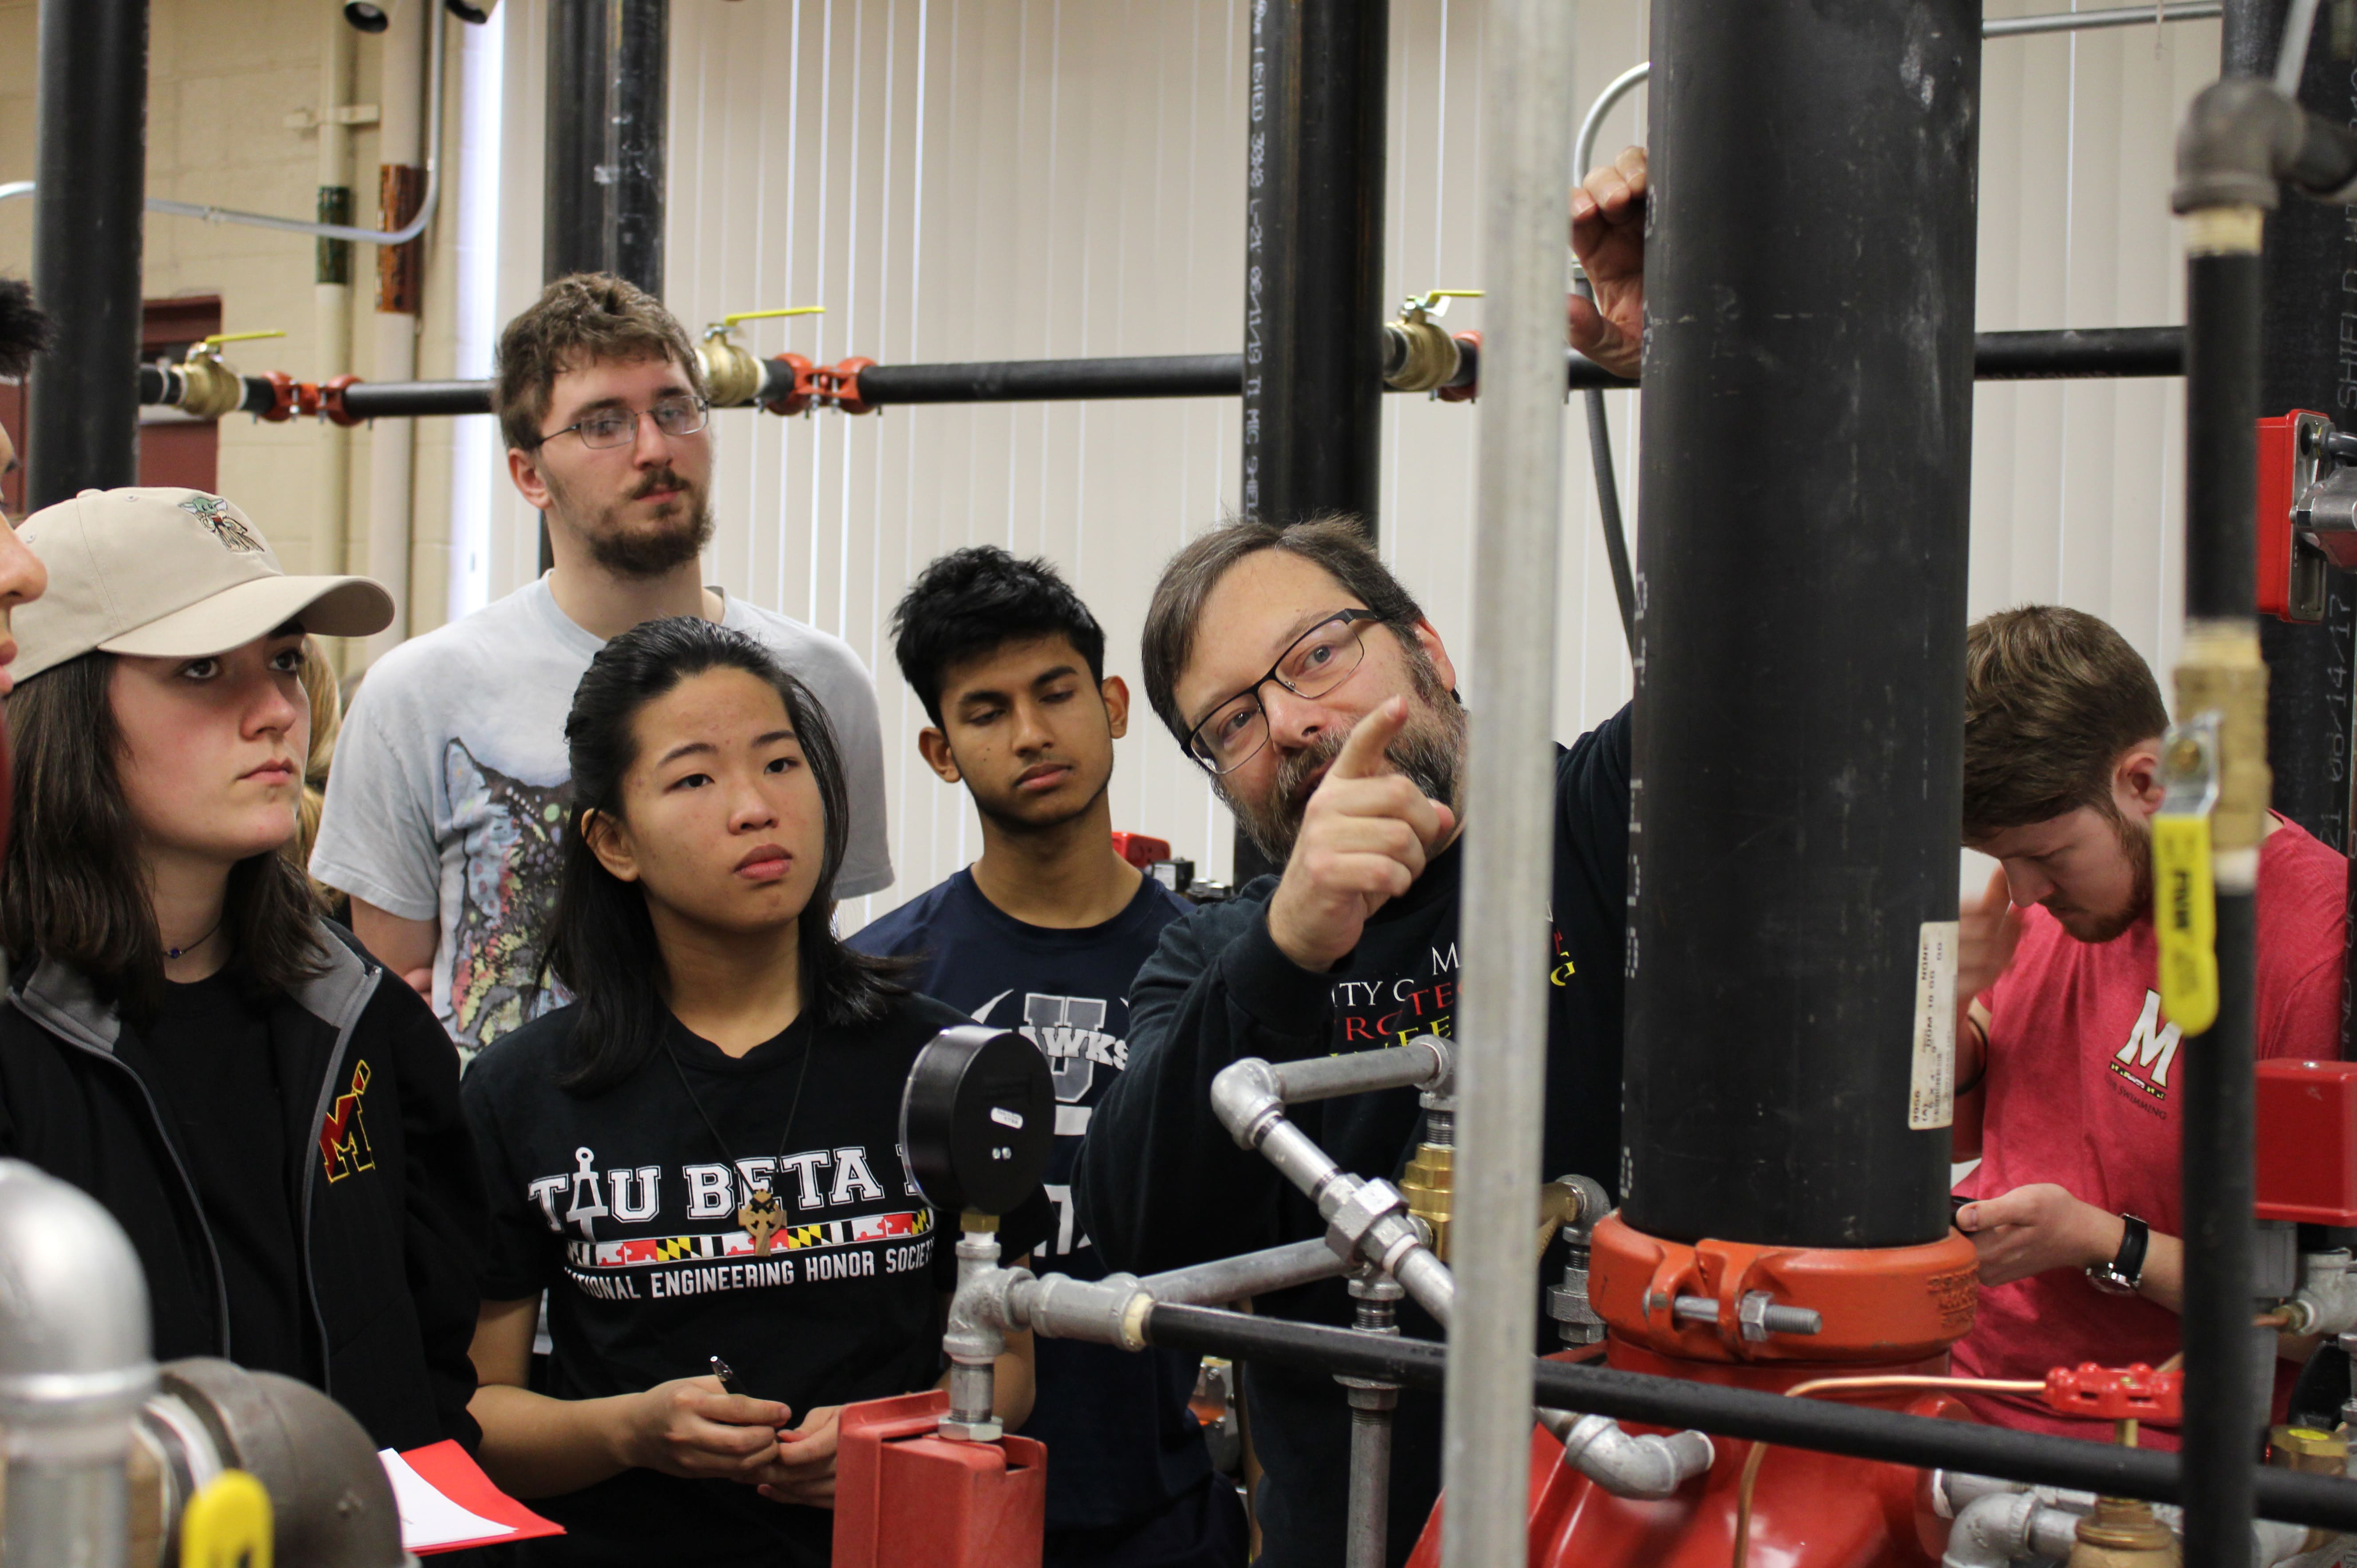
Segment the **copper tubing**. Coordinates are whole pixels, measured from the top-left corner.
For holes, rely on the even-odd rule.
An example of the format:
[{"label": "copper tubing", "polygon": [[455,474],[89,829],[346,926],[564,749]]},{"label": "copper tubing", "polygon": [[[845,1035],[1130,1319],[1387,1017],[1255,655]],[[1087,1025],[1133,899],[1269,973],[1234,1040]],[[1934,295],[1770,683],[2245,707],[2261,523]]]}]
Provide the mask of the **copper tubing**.
[{"label": "copper tubing", "polygon": [[[2041,1393],[2047,1385],[2042,1381],[1997,1380],[1923,1375],[1890,1375],[1810,1380],[1785,1391],[1788,1397],[1803,1397],[1827,1391],[1976,1389],[1991,1392]],[[1746,1459],[1739,1482],[1731,1568],[1747,1568],[1751,1509],[1757,1477],[1771,1444],[1755,1442]]]}]

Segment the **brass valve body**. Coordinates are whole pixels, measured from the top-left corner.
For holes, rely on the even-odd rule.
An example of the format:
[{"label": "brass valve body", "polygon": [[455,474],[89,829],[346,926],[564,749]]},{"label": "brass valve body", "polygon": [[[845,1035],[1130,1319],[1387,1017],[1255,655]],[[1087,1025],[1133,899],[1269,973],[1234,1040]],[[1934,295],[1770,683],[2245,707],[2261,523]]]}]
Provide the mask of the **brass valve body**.
[{"label": "brass valve body", "polygon": [[697,345],[708,403],[716,407],[740,406],[753,403],[764,381],[764,367],[753,355],[723,335],[708,336]]},{"label": "brass valve body", "polygon": [[1433,1251],[1446,1262],[1448,1258],[1448,1229],[1452,1201],[1453,1145],[1426,1143],[1420,1144],[1415,1156],[1406,1164],[1397,1186],[1407,1200],[1411,1215],[1424,1222],[1431,1233]]},{"label": "brass valve body", "polygon": [[2211,816],[2213,854],[2256,850],[2264,835],[2272,785],[2266,757],[2266,671],[2255,624],[2243,620],[2190,622],[2175,678],[2179,714],[2186,719],[2214,709],[2221,716],[2218,768],[2219,792]]},{"label": "brass valve body", "polygon": [[1457,375],[1461,359],[1453,337],[1438,323],[1418,310],[1384,326],[1387,362],[1396,360],[1396,367],[1384,376],[1386,384],[1391,390],[1411,392],[1434,390],[1445,386]]},{"label": "brass valve body", "polygon": [[217,419],[236,411],[243,401],[244,384],[242,377],[211,353],[191,354],[177,370],[182,385],[178,405],[186,413],[199,419]]},{"label": "brass valve body", "polygon": [[2067,1561],[2067,1568],[2157,1568],[2181,1563],[2181,1550],[2173,1533],[2155,1519],[2147,1503],[2138,1499],[2098,1498],[2094,1513],[2076,1526],[2076,1541]]}]

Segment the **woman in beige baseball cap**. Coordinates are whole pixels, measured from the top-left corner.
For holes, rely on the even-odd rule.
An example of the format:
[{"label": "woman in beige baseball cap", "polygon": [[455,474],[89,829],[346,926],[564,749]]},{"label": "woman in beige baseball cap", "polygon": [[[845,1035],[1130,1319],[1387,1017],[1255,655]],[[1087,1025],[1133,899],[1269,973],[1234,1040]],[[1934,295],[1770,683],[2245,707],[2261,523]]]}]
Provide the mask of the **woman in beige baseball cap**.
[{"label": "woman in beige baseball cap", "polygon": [[253,521],[221,497],[177,488],[89,490],[28,518],[19,537],[48,571],[48,594],[16,612],[16,688],[5,710],[14,755],[14,832],[0,870],[0,932],[15,977],[0,1010],[0,1149],[85,1187],[124,1223],[145,1266],[157,1359],[212,1354],[312,1382],[343,1402],[384,1446],[409,1447],[476,1433],[464,1410],[474,1385],[466,1348],[476,1314],[470,1246],[484,1208],[476,1158],[458,1108],[456,1056],[425,1004],[318,914],[307,877],[282,851],[296,832],[310,717],[302,682],[305,633],[363,637],[390,624],[391,596],[365,577],[287,576]]}]

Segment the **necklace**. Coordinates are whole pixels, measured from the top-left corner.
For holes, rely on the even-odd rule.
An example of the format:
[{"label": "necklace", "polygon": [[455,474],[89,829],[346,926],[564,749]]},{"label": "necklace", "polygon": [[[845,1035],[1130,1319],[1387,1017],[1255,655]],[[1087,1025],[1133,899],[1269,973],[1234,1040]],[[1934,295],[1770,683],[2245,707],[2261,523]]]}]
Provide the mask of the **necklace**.
[{"label": "necklace", "polygon": [[219,930],[225,918],[225,915],[217,918],[215,924],[194,940],[181,947],[169,947],[166,949],[167,961],[176,961],[200,947]]},{"label": "necklace", "polygon": [[[815,1054],[817,1041],[814,1030],[805,1048],[770,1180],[763,1182],[748,1181],[749,1192],[736,1212],[737,1221],[753,1239],[757,1256],[768,1256],[776,1233],[787,1228],[784,1206],[771,1187],[787,1154],[812,1056]],[[744,1167],[705,1109],[688,1079],[676,1051],[666,1039],[665,1052],[689,1101],[731,1166],[742,1177]]]}]

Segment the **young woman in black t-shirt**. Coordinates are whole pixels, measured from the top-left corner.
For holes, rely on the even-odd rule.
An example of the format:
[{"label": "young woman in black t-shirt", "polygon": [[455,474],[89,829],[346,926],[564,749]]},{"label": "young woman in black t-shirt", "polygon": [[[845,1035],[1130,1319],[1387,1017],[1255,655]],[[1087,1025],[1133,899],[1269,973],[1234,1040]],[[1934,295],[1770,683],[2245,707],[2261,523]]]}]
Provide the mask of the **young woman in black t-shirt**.
[{"label": "young woman in black t-shirt", "polygon": [[[831,930],[829,894],[848,835],[836,745],[815,701],[754,640],[698,618],[643,624],[606,645],[581,681],[566,726],[574,794],[548,963],[576,1002],[505,1036],[476,1061],[464,1088],[491,1192],[493,1239],[474,1349],[486,1469],[568,1527],[567,1538],[532,1544],[535,1563],[826,1563],[831,1552],[835,1417],[841,1404],[931,1387],[941,1375],[941,1307],[955,1279],[953,1246],[906,1174],[896,1143],[899,1099],[916,1052],[958,1015],[889,982],[886,964],[844,949]],[[999,1412],[1013,1425],[1030,1405],[1030,1345],[1024,1336],[999,1362]],[[544,1289],[553,1346],[546,1393],[527,1387],[537,1305]]]}]

